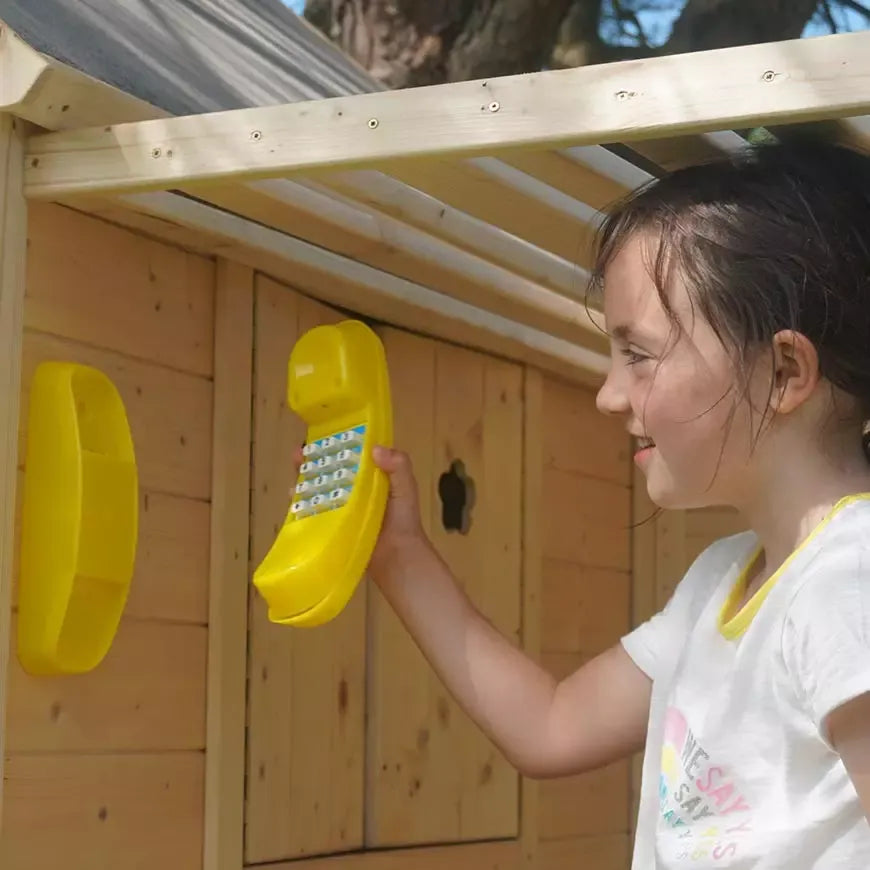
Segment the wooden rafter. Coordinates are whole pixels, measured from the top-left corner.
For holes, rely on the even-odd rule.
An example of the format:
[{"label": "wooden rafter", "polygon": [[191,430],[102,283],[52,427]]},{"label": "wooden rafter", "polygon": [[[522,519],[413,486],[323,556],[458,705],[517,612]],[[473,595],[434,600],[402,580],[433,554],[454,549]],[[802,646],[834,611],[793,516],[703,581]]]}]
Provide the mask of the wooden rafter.
[{"label": "wooden rafter", "polygon": [[[122,195],[116,201],[120,208],[102,215],[120,224],[145,229],[155,236],[173,239],[178,233],[193,232],[201,243],[200,249],[254,267],[322,300],[369,317],[509,358],[522,360],[570,380],[597,386],[609,368],[609,357],[586,346],[557,337],[399,277],[216,208],[169,192]],[[578,339],[591,330],[578,329]]]},{"label": "wooden rafter", "polygon": [[[368,221],[359,221],[360,209],[353,204],[345,204],[319,191],[280,179],[243,185],[229,185],[208,190],[208,203],[290,235],[303,235],[315,244],[450,295],[486,310],[508,317],[560,338],[600,345],[603,340],[600,325],[593,323],[583,303],[523,277],[392,217],[372,211]],[[316,238],[312,229],[320,225],[325,230]]]},{"label": "wooden rafter", "polygon": [[31,142],[25,168],[25,195],[44,198],[83,193],[173,188],[184,182],[282,176],[325,167],[375,166],[408,158],[473,156],[522,147],[556,147],[663,137],[785,121],[805,121],[861,114],[870,111],[870,33],[859,32],[468,82],[92,128],[36,136]]},{"label": "wooden rafter", "polygon": [[34,50],[0,20],[0,109],[48,130],[79,128],[100,123],[109,116],[116,122],[130,122],[167,116],[165,112]]}]

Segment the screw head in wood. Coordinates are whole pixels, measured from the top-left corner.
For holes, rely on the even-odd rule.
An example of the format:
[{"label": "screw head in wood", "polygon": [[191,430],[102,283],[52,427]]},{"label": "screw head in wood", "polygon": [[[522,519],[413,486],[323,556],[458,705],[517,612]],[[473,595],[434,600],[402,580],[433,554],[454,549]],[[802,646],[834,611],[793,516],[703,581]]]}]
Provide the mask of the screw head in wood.
[{"label": "screw head in wood", "polygon": [[370,129],[374,129],[378,127],[379,126],[379,122],[377,118],[371,118],[368,122],[368,126]]},{"label": "screw head in wood", "polygon": [[496,101],[492,101],[488,107],[490,112],[497,112],[500,108],[500,104]]}]

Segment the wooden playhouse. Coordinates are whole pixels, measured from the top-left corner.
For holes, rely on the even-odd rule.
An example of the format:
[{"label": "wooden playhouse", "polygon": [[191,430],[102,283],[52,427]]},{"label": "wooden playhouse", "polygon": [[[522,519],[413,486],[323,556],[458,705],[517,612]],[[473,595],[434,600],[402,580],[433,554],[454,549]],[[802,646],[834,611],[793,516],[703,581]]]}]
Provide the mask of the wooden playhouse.
[{"label": "wooden playhouse", "polygon": [[[596,211],[663,168],[739,145],[751,126],[815,125],[825,135],[861,137],[870,100],[870,34],[854,34],[396,92],[382,92],[302,24],[277,17],[320,95],[304,94],[266,69],[255,97],[234,89],[241,68],[276,48],[263,16],[246,3],[244,22],[219,3],[183,4],[194,18],[170,22],[175,32],[220,35],[221,44],[188,56],[144,13],[149,3],[104,4],[117,40],[79,55],[57,35],[76,32],[59,15],[53,39],[17,32],[34,20],[14,3],[0,36],[0,202],[2,206],[0,466],[4,493],[0,543],[0,739],[3,751],[0,865],[5,870],[243,870],[370,870],[628,868],[635,782],[629,761],[577,777],[537,783],[520,779],[455,706],[375,590],[363,583],[345,612],[325,627],[305,631],[270,624],[250,580],[287,509],[292,450],[304,431],[285,403],[286,360],[297,336],[315,324],[362,316],[379,332],[388,353],[398,442],[414,456],[428,531],[485,615],[556,673],[567,673],[661,606],[693,554],[735,524],[727,512],[670,513],[632,529],[651,510],[631,470],[629,436],[594,410],[594,390],[607,366],[606,345],[580,298]],[[84,363],[108,376],[124,402],[139,473],[139,531],[130,596],[107,658],[85,675],[40,677],[25,672],[17,655],[17,574],[30,386],[40,362]],[[444,529],[437,483],[457,460],[476,484],[470,525],[464,533]],[[151,47],[151,71],[177,62],[212,88],[186,90],[177,70],[165,75],[165,100],[137,73],[136,34]]]}]

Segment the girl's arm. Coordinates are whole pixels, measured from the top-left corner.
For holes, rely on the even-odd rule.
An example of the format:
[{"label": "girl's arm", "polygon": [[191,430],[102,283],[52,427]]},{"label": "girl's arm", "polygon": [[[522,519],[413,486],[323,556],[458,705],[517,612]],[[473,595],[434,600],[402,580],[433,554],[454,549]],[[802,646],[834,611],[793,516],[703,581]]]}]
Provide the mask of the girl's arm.
[{"label": "girl's arm", "polygon": [[[559,776],[591,769],[632,753],[644,744],[652,683],[620,645],[615,645],[560,682],[495,629],[470,602],[426,536],[421,524],[417,489],[408,455],[398,450],[375,447],[374,460],[390,479],[389,498],[379,537],[368,568],[370,574],[452,696],[520,772],[529,777]],[[293,455],[297,468],[303,459],[300,447]]]},{"label": "girl's arm", "polygon": [[525,777],[545,777],[571,774],[594,768],[636,751],[644,744],[651,691],[651,680],[636,666],[620,644],[615,645],[560,682],[495,629],[473,606],[427,539],[417,536],[379,562],[375,581],[453,697]]},{"label": "girl's arm", "polygon": [[829,715],[827,726],[832,744],[841,757],[861,801],[866,817],[870,823],[870,692],[858,697],[836,709]]}]

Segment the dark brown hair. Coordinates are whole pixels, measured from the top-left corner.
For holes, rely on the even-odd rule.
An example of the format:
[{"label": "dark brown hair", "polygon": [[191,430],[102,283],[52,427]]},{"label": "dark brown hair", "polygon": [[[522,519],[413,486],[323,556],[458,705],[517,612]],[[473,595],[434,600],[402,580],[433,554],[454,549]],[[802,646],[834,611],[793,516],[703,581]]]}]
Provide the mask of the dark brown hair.
[{"label": "dark brown hair", "polygon": [[752,365],[779,330],[794,330],[806,336],[817,349],[821,377],[856,400],[857,426],[870,415],[870,156],[835,143],[802,139],[754,146],[716,162],[679,169],[633,192],[610,209],[599,230],[590,294],[602,293],[604,270],[624,243],[637,232],[649,233],[658,243],[652,272],[662,303],[675,322],[666,290],[673,269],[685,280],[693,301],[733,357],[737,374],[745,385]]}]

